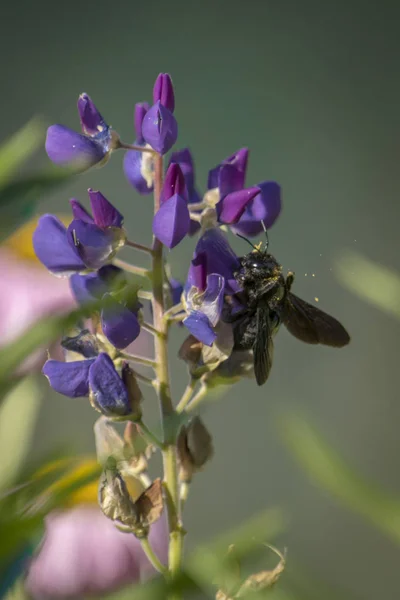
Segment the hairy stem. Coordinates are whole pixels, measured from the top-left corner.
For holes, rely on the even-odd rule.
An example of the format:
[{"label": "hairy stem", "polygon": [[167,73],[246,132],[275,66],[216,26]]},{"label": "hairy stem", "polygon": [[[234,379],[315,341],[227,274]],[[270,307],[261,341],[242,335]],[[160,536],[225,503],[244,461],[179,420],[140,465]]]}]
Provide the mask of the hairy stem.
[{"label": "hairy stem", "polygon": [[[164,281],[163,246],[155,237],[153,241],[152,268],[153,300],[152,300],[154,328],[159,332],[155,339],[156,372],[158,383],[158,391],[164,435],[163,465],[164,469],[164,484],[167,497],[168,520],[170,536],[169,551],[169,574],[173,577],[179,573],[182,559],[183,535],[180,520],[179,488],[177,470],[176,433],[170,425],[172,417],[175,413],[171,398],[169,377],[167,345],[167,335],[168,329],[166,319],[164,319],[164,304],[163,285]],[[161,155],[157,155],[154,160],[155,168],[154,195],[154,215],[160,209],[160,195],[163,179],[163,161]]]}]

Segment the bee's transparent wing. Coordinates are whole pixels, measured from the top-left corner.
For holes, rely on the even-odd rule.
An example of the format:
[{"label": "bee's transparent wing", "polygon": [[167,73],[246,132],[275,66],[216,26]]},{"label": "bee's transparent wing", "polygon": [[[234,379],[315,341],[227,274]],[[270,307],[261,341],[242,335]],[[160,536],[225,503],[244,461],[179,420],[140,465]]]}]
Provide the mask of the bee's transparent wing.
[{"label": "bee's transparent wing", "polygon": [[348,344],[350,340],[350,336],[342,325],[334,318],[312,305],[289,292],[286,298],[282,318],[283,322],[290,333],[297,338],[304,342],[311,344],[321,344],[336,347],[342,347]]}]

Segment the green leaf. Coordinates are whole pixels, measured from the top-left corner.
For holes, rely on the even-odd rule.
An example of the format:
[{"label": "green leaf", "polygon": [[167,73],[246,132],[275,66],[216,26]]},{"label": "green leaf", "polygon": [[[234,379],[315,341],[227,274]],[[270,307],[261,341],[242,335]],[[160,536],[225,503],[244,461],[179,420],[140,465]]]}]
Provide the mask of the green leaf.
[{"label": "green leaf", "polygon": [[310,477],[318,486],[329,491],[336,498],[346,506],[366,518],[381,531],[400,545],[400,500],[391,496],[372,483],[363,479],[356,471],[351,468],[335,450],[330,447],[305,419],[297,415],[286,415],[282,420],[281,429],[284,440],[294,456]]},{"label": "green leaf", "polygon": [[5,398],[0,406],[0,456],[2,457],[0,473],[0,489],[3,489],[14,481],[28,453],[40,405],[40,391],[36,379],[32,377],[28,377],[20,382]]},{"label": "green leaf", "polygon": [[2,187],[11,179],[14,174],[27,159],[43,144],[45,131],[44,126],[38,118],[35,118],[30,121],[0,146],[0,187]]},{"label": "green leaf", "polygon": [[345,251],[336,261],[335,268],[335,272],[342,285],[362,299],[368,302],[396,319],[400,319],[400,274],[378,263],[376,263],[353,251]]}]

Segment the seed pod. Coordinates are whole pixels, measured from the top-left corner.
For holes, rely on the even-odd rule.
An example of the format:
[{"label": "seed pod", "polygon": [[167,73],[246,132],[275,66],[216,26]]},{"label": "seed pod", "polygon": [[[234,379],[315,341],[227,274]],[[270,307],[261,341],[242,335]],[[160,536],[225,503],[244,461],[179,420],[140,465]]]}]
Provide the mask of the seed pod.
[{"label": "seed pod", "polygon": [[213,456],[213,452],[212,437],[199,417],[195,416],[188,424],[183,426],[178,436],[177,445],[178,454],[180,462],[180,480],[183,482],[190,482],[192,478],[193,473],[200,470]]}]

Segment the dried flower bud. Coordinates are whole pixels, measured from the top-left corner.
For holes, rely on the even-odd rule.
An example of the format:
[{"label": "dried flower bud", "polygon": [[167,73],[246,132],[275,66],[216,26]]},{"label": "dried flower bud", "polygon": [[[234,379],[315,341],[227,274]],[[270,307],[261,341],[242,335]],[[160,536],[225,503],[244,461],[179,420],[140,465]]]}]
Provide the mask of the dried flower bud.
[{"label": "dried flower bud", "polygon": [[125,363],[122,368],[122,380],[126,387],[131,408],[132,412],[132,420],[139,420],[142,415],[141,407],[140,405],[143,397],[134,372],[131,368],[128,363]]},{"label": "dried flower bud", "polygon": [[278,580],[285,568],[286,562],[286,558],[285,553],[282,554],[279,550],[272,546],[267,546],[279,556],[280,560],[277,566],[272,570],[266,570],[250,575],[241,586],[235,597],[238,598],[247,597],[250,592],[261,592],[273,586]]},{"label": "dried flower bud", "polygon": [[130,495],[124,479],[121,474],[117,469],[115,460],[109,459],[109,463],[103,474],[99,484],[99,504],[104,514],[118,525],[134,533],[137,538],[147,537],[150,525],[160,518],[163,508],[162,484],[160,479],[156,479],[134,502]]},{"label": "dried flower bud", "polygon": [[182,482],[190,482],[192,478],[193,473],[200,470],[213,456],[213,452],[212,437],[201,420],[197,415],[186,425],[182,427],[177,440],[177,447],[180,464],[180,478]]}]

